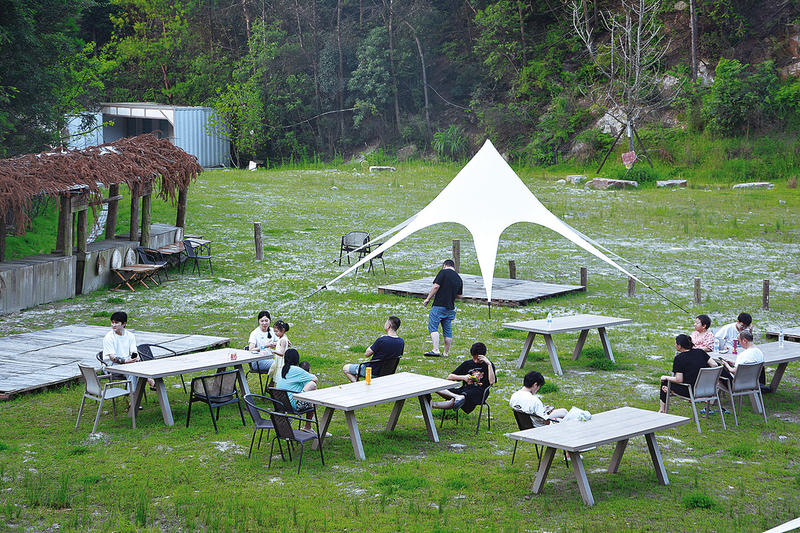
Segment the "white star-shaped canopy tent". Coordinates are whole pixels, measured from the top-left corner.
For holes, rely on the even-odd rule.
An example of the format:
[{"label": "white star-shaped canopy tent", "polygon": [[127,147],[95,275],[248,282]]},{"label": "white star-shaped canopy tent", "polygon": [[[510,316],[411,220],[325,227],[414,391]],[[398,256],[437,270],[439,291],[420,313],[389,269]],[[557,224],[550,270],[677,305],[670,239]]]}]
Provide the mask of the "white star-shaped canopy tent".
[{"label": "white star-shaped canopy tent", "polygon": [[596,248],[578,233],[555,216],[536,198],[497,151],[488,139],[479,151],[436,198],[420,212],[372,241],[376,241],[392,233],[397,232],[383,244],[325,285],[331,285],[387,249],[419,230],[438,223],[455,222],[467,228],[472,236],[486,292],[487,300],[491,303],[493,276],[499,239],[505,229],[518,222],[529,222],[549,228],[632,278],[636,278]]}]

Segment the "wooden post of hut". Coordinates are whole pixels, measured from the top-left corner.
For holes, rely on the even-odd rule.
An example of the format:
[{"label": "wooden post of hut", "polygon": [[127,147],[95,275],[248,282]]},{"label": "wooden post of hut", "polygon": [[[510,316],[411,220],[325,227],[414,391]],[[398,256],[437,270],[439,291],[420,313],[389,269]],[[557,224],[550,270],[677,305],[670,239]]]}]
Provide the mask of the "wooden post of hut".
[{"label": "wooden post of hut", "polygon": [[178,197],[177,213],[176,222],[176,226],[180,228],[185,230],[185,224],[187,208],[188,198],[188,188],[184,187],[179,190]]},{"label": "wooden post of hut", "polygon": [[460,251],[461,239],[453,239],[453,246],[452,257],[455,264],[455,270],[460,273]]},{"label": "wooden post of hut", "polygon": [[88,215],[88,192],[82,192],[80,195],[70,198],[71,209],[76,215],[77,220],[76,235],[76,275],[75,282],[76,294],[82,294],[85,274],[87,255]]},{"label": "wooden post of hut", "polygon": [[6,235],[7,229],[6,218],[7,214],[4,212],[0,212],[0,262],[5,261]]},{"label": "wooden post of hut", "polygon": [[135,182],[130,189],[131,193],[130,225],[129,238],[130,241],[137,241],[139,236],[139,225],[140,187],[139,183]]},{"label": "wooden post of hut", "polygon": [[141,198],[142,202],[141,207],[141,231],[140,246],[146,247],[150,247],[151,217],[152,187],[152,181],[142,186],[143,191]]},{"label": "wooden post of hut", "polygon": [[73,251],[72,242],[73,242],[72,229],[73,229],[72,222],[71,202],[69,192],[59,193],[59,212],[57,236],[56,246],[56,250],[61,252],[65,256],[71,256]]},{"label": "wooden post of hut", "polygon": [[106,229],[105,236],[106,240],[112,240],[116,237],[115,232],[117,221],[118,210],[119,184],[114,184],[109,187],[109,193],[107,214]]}]

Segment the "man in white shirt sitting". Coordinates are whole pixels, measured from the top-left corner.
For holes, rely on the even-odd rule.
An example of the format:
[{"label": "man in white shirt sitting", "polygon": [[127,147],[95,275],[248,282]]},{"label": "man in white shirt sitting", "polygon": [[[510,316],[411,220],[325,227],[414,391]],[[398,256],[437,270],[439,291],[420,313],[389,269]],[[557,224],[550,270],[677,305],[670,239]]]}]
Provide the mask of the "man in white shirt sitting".
[{"label": "man in white shirt sitting", "polygon": [[739,332],[738,339],[740,348],[735,361],[731,360],[721,359],[726,369],[731,375],[735,375],[739,365],[760,363],[764,362],[764,356],[762,351],[754,345],[752,332],[746,330]]},{"label": "man in white shirt sitting", "polygon": [[545,406],[536,393],[543,386],[545,381],[543,375],[536,371],[531,371],[524,376],[522,388],[511,396],[509,404],[512,409],[530,414],[535,426],[542,426],[542,419],[548,423],[552,421],[558,422],[566,416],[568,411],[563,408],[556,409],[551,406]]},{"label": "man in white shirt sitting", "polygon": [[752,319],[751,315],[745,312],[738,314],[737,321],[726,325],[719,328],[715,334],[715,338],[722,349],[732,347],[734,339],[738,338],[739,333],[746,330],[752,333],[753,330]]}]

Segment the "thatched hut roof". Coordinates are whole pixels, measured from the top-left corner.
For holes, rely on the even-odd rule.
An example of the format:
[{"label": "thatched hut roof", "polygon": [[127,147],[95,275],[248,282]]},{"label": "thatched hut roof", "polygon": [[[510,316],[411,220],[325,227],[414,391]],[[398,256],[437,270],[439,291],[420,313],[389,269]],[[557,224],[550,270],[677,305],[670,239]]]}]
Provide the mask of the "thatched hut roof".
[{"label": "thatched hut roof", "polygon": [[158,196],[175,204],[178,192],[183,189],[203,171],[195,156],[186,153],[166,139],[158,139],[155,135],[145,134],[78,150],[57,149],[37,154],[30,154],[16,158],[0,160],[0,216],[12,213],[17,235],[23,234],[29,222],[26,212],[32,198],[41,194],[52,195],[78,188],[88,189],[90,195],[98,199],[101,195],[101,188],[124,183],[131,188],[137,183],[144,185],[152,183]]}]

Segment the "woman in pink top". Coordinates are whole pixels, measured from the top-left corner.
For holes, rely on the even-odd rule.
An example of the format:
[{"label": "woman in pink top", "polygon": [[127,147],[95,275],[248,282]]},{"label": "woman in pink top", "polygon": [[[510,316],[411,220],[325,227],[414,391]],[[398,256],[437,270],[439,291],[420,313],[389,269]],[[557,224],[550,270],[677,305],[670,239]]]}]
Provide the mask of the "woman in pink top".
[{"label": "woman in pink top", "polygon": [[694,327],[695,331],[692,332],[690,336],[693,343],[693,347],[708,352],[714,352],[715,336],[709,329],[711,322],[709,315],[701,314],[695,318]]}]

